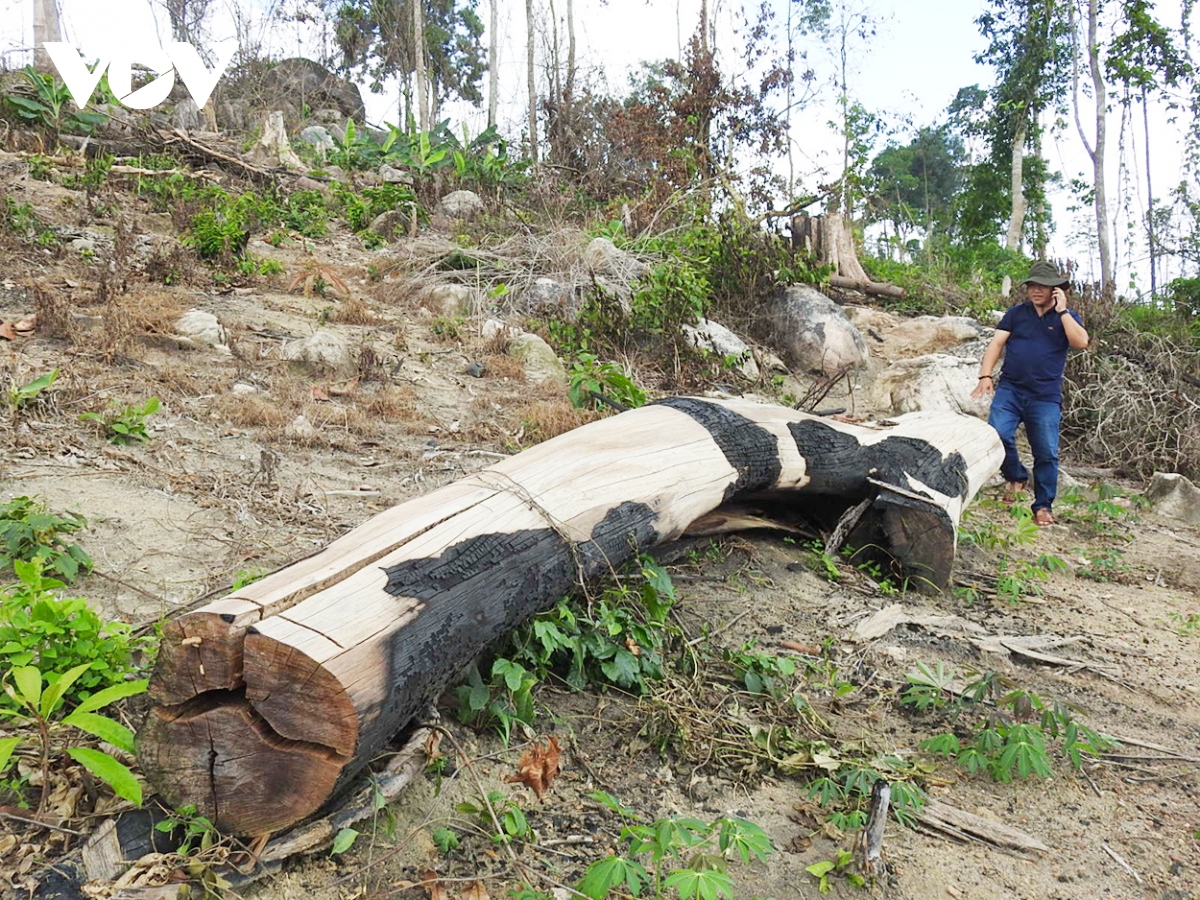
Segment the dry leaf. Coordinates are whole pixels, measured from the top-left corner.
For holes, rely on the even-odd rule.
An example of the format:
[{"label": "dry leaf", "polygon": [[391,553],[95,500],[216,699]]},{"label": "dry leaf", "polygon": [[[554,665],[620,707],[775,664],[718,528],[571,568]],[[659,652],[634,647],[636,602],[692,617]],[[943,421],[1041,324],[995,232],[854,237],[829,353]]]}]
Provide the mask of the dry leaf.
[{"label": "dry leaf", "polygon": [[520,782],[531,788],[540,801],[560,770],[560,760],[561,752],[556,738],[551,736],[545,749],[538,742],[525,750],[520,759],[517,774],[505,778],[506,783]]},{"label": "dry leaf", "polygon": [[10,341],[15,341],[17,338],[17,334],[12,322],[5,321],[5,322],[0,323],[0,338]]},{"label": "dry leaf", "polygon": [[419,872],[417,877],[421,878],[420,887],[423,887],[428,893],[429,900],[449,900],[449,896],[439,877],[435,871],[427,869]]},{"label": "dry leaf", "polygon": [[328,391],[324,387],[318,386],[313,386],[310,391],[311,399],[317,402],[330,402],[330,396]]},{"label": "dry leaf", "polygon": [[23,335],[31,334],[36,330],[37,318],[37,314],[31,314],[15,321],[13,326],[17,332]]},{"label": "dry leaf", "polygon": [[471,886],[462,896],[460,900],[490,900],[490,896],[482,882],[476,881]]},{"label": "dry leaf", "polygon": [[356,377],[347,382],[343,387],[332,387],[329,392],[331,396],[341,397],[354,395],[358,392],[360,379]]},{"label": "dry leaf", "polygon": [[430,762],[434,761],[443,756],[440,750],[440,746],[442,742],[442,733],[435,730],[431,730],[425,741],[424,751],[427,758]]}]

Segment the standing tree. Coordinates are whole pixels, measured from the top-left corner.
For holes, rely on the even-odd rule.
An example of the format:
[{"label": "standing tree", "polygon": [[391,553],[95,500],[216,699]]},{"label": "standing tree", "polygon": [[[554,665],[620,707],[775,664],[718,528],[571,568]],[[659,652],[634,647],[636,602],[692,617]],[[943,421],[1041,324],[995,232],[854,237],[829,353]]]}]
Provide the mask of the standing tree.
[{"label": "standing tree", "polygon": [[372,92],[382,92],[385,80],[398,77],[402,101],[401,118],[410,129],[426,129],[438,116],[442,101],[455,96],[477,105],[483,101],[480,86],[485,66],[481,39],[483,26],[475,11],[478,0],[327,0],[334,19],[336,44],[343,69],[368,78]]},{"label": "standing tree", "polygon": [[[1005,245],[1010,252],[1018,250],[1025,227],[1028,204],[1032,194],[1036,208],[1041,207],[1038,199],[1044,190],[1046,169],[1040,157],[1031,171],[1027,171],[1026,154],[1031,146],[1038,146],[1039,114],[1063,98],[1070,56],[1070,22],[1060,0],[989,0],[990,9],[976,20],[982,35],[989,39],[989,47],[975,58],[979,62],[992,64],[997,69],[997,83],[990,93],[991,126],[988,134],[992,165],[1008,175],[1011,210]],[[1046,222],[1035,220],[1036,229],[1045,229]],[[1044,240],[1035,236],[1035,244]]]},{"label": "standing tree", "polygon": [[1175,87],[1192,76],[1193,69],[1189,59],[1176,47],[1170,30],[1154,19],[1151,0],[1122,0],[1120,22],[1123,28],[1111,41],[1105,63],[1105,69],[1110,79],[1122,88],[1121,102],[1128,107],[1136,96],[1142,107],[1147,194],[1146,231],[1150,267],[1151,297],[1158,295],[1157,273],[1158,243],[1156,235],[1156,213],[1152,178],[1149,112],[1151,92]]},{"label": "standing tree", "polygon": [[498,0],[490,0],[489,42],[488,63],[489,82],[488,99],[488,113],[487,124],[489,128],[495,127],[497,119],[498,91],[498,49],[499,45],[498,24]]},{"label": "standing tree", "polygon": [[[1086,21],[1086,43],[1081,46],[1078,39],[1078,29],[1072,28],[1072,36],[1075,47],[1072,70],[1074,118],[1080,138],[1093,166],[1093,193],[1097,232],[1097,245],[1100,261],[1101,289],[1109,292],[1112,288],[1112,262],[1105,176],[1105,162],[1107,131],[1107,112],[1108,98],[1100,57],[1099,28],[1100,0],[1087,0]],[[1094,131],[1092,141],[1085,132],[1080,118],[1078,62],[1084,53],[1087,57],[1092,85],[1092,97],[1095,107]]]},{"label": "standing tree", "polygon": [[902,243],[913,228],[923,228],[930,237],[935,231],[948,232],[952,221],[955,201],[961,187],[965,152],[961,139],[954,135],[947,124],[936,128],[921,128],[907,146],[892,144],[875,156],[869,172],[871,188],[867,201],[868,217],[874,221],[891,222],[896,239]]},{"label": "standing tree", "polygon": [[49,57],[43,48],[45,43],[62,41],[61,28],[57,0],[34,0],[34,16],[33,21],[35,56],[35,67],[40,70],[48,70],[51,65]]},{"label": "standing tree", "polygon": [[538,163],[537,99],[535,72],[535,34],[533,0],[526,0],[527,48],[528,125],[530,158],[534,163]]}]

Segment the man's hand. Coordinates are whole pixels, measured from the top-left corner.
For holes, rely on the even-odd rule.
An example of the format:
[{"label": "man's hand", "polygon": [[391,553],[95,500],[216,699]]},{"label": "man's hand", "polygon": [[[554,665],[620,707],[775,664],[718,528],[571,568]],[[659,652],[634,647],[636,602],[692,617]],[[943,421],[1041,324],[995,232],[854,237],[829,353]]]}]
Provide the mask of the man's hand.
[{"label": "man's hand", "polygon": [[1059,313],[1066,311],[1068,307],[1067,302],[1067,296],[1065,291],[1060,287],[1053,288],[1051,296],[1054,302],[1054,312]]},{"label": "man's hand", "polygon": [[993,393],[994,389],[994,380],[990,377],[983,377],[978,380],[976,388],[971,392],[971,397],[975,399],[981,399]]}]

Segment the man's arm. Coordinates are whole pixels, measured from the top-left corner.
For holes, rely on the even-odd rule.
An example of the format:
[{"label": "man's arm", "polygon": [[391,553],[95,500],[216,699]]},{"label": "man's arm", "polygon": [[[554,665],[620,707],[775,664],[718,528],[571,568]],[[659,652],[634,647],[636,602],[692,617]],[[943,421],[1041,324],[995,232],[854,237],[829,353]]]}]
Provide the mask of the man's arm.
[{"label": "man's arm", "polygon": [[971,396],[977,398],[985,396],[993,391],[995,384],[993,374],[994,369],[1004,347],[1011,334],[1009,331],[997,330],[992,340],[984,352],[980,369],[980,378]]},{"label": "man's arm", "polygon": [[1071,314],[1067,313],[1067,299],[1065,291],[1060,288],[1054,288],[1053,295],[1055,301],[1054,312],[1059,314],[1065,335],[1071,348],[1078,350],[1086,349],[1091,341],[1088,332]]}]

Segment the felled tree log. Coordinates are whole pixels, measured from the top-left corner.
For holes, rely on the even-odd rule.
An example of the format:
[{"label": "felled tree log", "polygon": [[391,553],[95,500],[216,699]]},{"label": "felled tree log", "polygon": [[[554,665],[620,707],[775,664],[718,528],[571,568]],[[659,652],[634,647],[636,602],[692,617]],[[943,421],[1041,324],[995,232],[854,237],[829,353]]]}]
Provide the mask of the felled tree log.
[{"label": "felled tree log", "polygon": [[832,286],[844,289],[860,291],[872,296],[903,298],[906,292],[899,286],[889,283],[872,281],[859,261],[851,223],[835,212],[815,217],[804,214],[793,217],[791,227],[793,248],[811,253],[819,264],[832,267],[833,273],[829,279]]},{"label": "felled tree log", "polygon": [[226,832],[253,834],[283,829],[310,815],[343,786],[484,647],[560,597],[579,581],[607,573],[645,548],[677,538],[695,520],[734,500],[758,497],[789,498],[827,508],[833,519],[847,506],[873,496],[870,526],[903,563],[938,583],[946,582],[960,512],[998,466],[1003,453],[994,430],[977,419],[949,414],[912,414],[888,429],[835,422],[781,407],[744,402],[677,398],[586,425],[432,493],[385,511],[308,558],[167,624],[150,690],[156,704],[139,734],[139,759],[148,779],[171,805],[193,804]]},{"label": "felled tree log", "polygon": [[860,291],[870,296],[880,296],[897,299],[902,299],[907,295],[904,288],[891,283],[868,281],[861,281],[839,275],[832,275],[828,281],[832,286],[843,289]]}]

